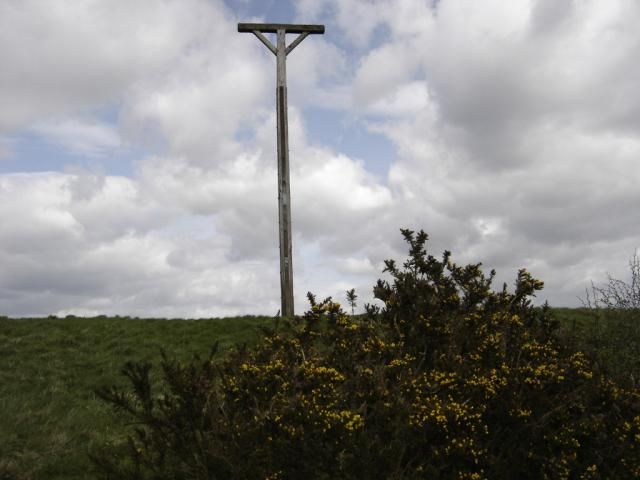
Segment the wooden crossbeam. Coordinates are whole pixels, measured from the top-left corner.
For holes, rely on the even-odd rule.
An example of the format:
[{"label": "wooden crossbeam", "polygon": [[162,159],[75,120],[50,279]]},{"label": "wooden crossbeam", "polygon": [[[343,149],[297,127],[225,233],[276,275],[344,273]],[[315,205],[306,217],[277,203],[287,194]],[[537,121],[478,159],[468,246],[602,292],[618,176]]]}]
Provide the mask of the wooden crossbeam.
[{"label": "wooden crossbeam", "polygon": [[266,24],[256,23],[238,23],[238,32],[243,33],[258,31],[264,33],[276,33],[280,30],[284,30],[287,33],[294,33],[323,34],[325,33],[325,29],[324,25],[285,24],[267,23]]}]

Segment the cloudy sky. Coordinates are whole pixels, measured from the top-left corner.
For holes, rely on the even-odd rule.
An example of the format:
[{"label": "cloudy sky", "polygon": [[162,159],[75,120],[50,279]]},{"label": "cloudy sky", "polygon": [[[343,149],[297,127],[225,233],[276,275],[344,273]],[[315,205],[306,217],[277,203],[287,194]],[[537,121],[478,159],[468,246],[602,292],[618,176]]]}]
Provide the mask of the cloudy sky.
[{"label": "cloudy sky", "polygon": [[434,255],[450,249],[456,262],[479,262],[498,271],[497,289],[523,266],[546,283],[537,300],[556,306],[577,306],[589,281],[604,282],[607,273],[626,279],[630,258],[640,241],[640,1],[629,0],[181,0],[0,0],[0,314],[15,316],[57,314],[204,317],[243,314],[275,314],[279,309],[275,119],[275,58],[253,35],[237,33],[237,22],[323,23],[327,34],[310,36],[288,57],[289,109],[296,310],[306,308],[306,292],[343,299],[345,290],[355,286],[362,302],[369,301],[385,258],[403,259],[406,251],[399,228],[426,229]]}]

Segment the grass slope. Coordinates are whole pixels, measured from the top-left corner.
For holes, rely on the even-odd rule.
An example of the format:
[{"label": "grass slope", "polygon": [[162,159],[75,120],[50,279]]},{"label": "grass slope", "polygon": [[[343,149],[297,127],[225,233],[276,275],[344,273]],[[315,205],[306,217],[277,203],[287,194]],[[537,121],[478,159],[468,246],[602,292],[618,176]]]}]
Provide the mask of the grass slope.
[{"label": "grass slope", "polygon": [[589,354],[597,363],[598,370],[612,377],[626,387],[637,387],[640,383],[640,309],[595,309],[579,308],[575,309],[561,308],[553,308],[553,314],[560,322],[561,328],[561,334],[565,335],[570,345]]},{"label": "grass slope", "polygon": [[[148,360],[158,367],[161,347],[171,357],[189,361],[195,353],[206,357],[215,341],[219,341],[222,351],[234,344],[256,341],[260,325],[271,325],[271,319],[266,317],[248,317],[202,320],[180,320],[115,318],[9,319],[0,316],[0,480],[23,480],[40,479],[79,480],[98,478],[86,454],[94,445],[124,437],[126,428],[117,422],[111,410],[92,393],[95,387],[126,383],[119,370],[127,360]],[[624,382],[635,384],[640,377],[640,312],[592,311],[585,309],[556,308],[552,311],[561,324],[561,331],[575,346],[597,359],[603,371]]]},{"label": "grass slope", "polygon": [[87,454],[94,444],[124,436],[124,427],[114,422],[113,413],[92,392],[99,386],[125,383],[119,371],[127,360],[147,360],[159,365],[161,347],[171,356],[188,361],[195,353],[206,356],[215,342],[219,341],[222,350],[236,343],[253,342],[258,337],[258,325],[270,324],[270,319],[263,317],[246,317],[204,320],[164,320],[96,317],[92,318],[9,319],[0,317],[0,480],[54,479],[75,480],[97,478]]}]

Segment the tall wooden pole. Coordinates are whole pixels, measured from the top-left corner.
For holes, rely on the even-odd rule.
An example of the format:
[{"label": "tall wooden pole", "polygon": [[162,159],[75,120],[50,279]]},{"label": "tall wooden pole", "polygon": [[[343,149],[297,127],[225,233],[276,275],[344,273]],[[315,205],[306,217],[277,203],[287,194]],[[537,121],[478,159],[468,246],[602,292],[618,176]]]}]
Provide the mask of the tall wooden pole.
[{"label": "tall wooden pole", "polygon": [[279,233],[281,293],[281,309],[283,317],[292,318],[294,314],[293,281],[291,231],[290,186],[288,136],[286,64],[285,30],[279,29],[277,33],[277,86],[276,90],[277,130],[278,174]]},{"label": "tall wooden pole", "polygon": [[[253,32],[267,48],[275,54],[277,59],[276,92],[277,130],[278,180],[279,230],[280,268],[281,290],[281,315],[286,318],[292,318],[294,313],[291,218],[290,184],[288,138],[286,63],[286,57],[308,34],[324,34],[324,25],[265,24],[238,23],[238,32]],[[298,37],[287,47],[285,40],[286,33],[299,33]],[[276,47],[265,37],[262,33],[276,33]]]}]

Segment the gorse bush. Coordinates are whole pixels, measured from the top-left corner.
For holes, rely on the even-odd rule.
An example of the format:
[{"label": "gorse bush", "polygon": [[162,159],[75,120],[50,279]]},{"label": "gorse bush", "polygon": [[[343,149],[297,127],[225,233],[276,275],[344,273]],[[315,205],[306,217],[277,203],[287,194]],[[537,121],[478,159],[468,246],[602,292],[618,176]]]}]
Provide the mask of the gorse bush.
[{"label": "gorse bush", "polygon": [[491,290],[492,273],[487,278],[478,265],[457,266],[446,251],[440,261],[425,252],[427,234],[402,230],[410,249],[408,260],[399,268],[394,261],[385,262],[391,281],[379,281],[373,291],[384,307],[366,306],[365,316],[349,316],[329,298],[319,302],[309,294],[310,310],[301,318],[275,325],[256,348],[238,348],[220,360],[212,358],[181,364],[165,358],[163,390],[155,394],[149,383],[149,364],[128,364],[123,371],[131,381],[132,390],[102,389],[99,395],[117,408],[136,426],[128,441],[92,454],[107,478],[154,479],[379,479],[499,479],[548,479],[637,478],[640,474],[640,398],[636,390],[626,390],[594,371],[588,357],[567,347],[555,334],[557,326],[547,308],[533,309],[530,298],[544,285],[524,270],[518,272],[514,292]]}]

